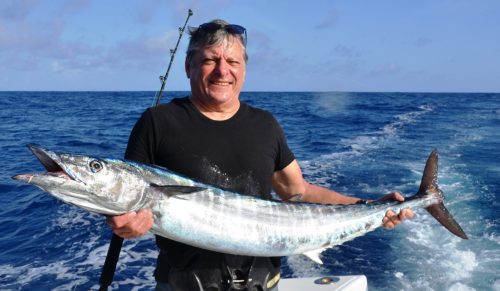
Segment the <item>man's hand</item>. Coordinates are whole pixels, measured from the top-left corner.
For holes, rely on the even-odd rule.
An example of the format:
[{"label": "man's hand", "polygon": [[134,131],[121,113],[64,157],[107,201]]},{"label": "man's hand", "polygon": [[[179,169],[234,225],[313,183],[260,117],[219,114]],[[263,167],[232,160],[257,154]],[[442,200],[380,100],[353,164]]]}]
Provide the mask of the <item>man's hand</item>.
[{"label": "man's hand", "polygon": [[136,238],[141,236],[145,234],[150,230],[154,223],[152,214],[151,210],[147,209],[142,209],[137,212],[129,212],[125,214],[117,216],[109,217],[107,218],[107,222],[111,227],[114,233],[119,236],[127,239]]},{"label": "man's hand", "polygon": [[[410,209],[402,209],[398,215],[394,213],[395,212],[389,210],[383,220],[383,227],[387,229],[392,229],[401,223],[403,220],[412,218],[414,216],[414,212]],[[392,192],[390,193],[385,195],[381,198],[376,201],[381,201],[394,200],[402,202],[404,201],[404,198],[401,193],[397,192]]]}]

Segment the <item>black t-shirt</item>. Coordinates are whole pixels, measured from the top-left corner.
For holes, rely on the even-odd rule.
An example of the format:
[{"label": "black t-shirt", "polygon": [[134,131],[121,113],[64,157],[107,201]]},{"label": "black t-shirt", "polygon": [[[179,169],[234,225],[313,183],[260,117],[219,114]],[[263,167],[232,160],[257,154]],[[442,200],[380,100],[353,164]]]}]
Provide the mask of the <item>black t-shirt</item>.
[{"label": "black t-shirt", "polygon": [[[294,161],[294,156],[288,147],[283,131],[274,117],[266,111],[252,107],[243,102],[235,115],[226,121],[214,121],[201,114],[186,96],[185,98],[173,99],[170,103],[147,109],[133,128],[124,158],[144,163],[155,164],[199,181],[244,194],[267,198],[271,197],[271,179],[273,172],[281,170]],[[169,263],[174,266],[185,257],[185,252],[196,248],[157,236],[157,243],[160,249],[167,253]],[[161,256],[157,267],[161,269],[162,261]]]}]

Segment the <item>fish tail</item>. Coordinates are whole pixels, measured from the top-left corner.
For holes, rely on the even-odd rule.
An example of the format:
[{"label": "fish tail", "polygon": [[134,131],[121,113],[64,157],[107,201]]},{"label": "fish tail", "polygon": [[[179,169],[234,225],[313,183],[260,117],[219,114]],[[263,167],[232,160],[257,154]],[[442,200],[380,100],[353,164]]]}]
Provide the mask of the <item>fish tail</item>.
[{"label": "fish tail", "polygon": [[438,167],[438,153],[436,149],[434,149],[429,156],[425,166],[421,183],[417,196],[423,196],[431,194],[436,196],[439,198],[439,202],[425,208],[437,221],[452,233],[463,239],[468,239],[468,237],[460,226],[455,220],[444,205],[444,194],[438,187],[437,181]]}]

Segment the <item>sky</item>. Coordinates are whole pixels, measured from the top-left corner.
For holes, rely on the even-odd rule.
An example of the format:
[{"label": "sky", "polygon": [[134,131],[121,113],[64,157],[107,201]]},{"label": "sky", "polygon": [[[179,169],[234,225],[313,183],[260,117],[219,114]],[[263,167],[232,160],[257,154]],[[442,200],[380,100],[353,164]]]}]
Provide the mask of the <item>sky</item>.
[{"label": "sky", "polygon": [[[188,9],[194,12],[187,25],[194,26],[219,18],[246,27],[248,36],[248,53],[247,76],[243,91],[335,91],[358,92],[500,92],[500,0],[467,0],[365,0],[325,1],[279,0],[272,1],[214,0],[180,1],[166,0],[0,0],[0,91],[157,91],[160,86],[159,76],[165,74],[170,58],[170,49],[174,48],[179,36],[178,29],[186,20]],[[166,84],[166,91],[190,90],[184,70],[184,61],[188,38],[186,33],[182,39]]]}]

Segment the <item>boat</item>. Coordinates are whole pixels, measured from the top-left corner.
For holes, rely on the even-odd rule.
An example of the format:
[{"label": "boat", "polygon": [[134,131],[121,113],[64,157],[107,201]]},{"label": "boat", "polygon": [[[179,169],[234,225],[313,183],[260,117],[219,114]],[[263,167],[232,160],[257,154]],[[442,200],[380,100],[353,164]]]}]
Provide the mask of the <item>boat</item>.
[{"label": "boat", "polygon": [[367,278],[363,275],[348,275],[346,276],[332,276],[312,277],[290,278],[281,279],[278,285],[279,291],[319,291],[323,290],[332,291],[367,291]]}]

